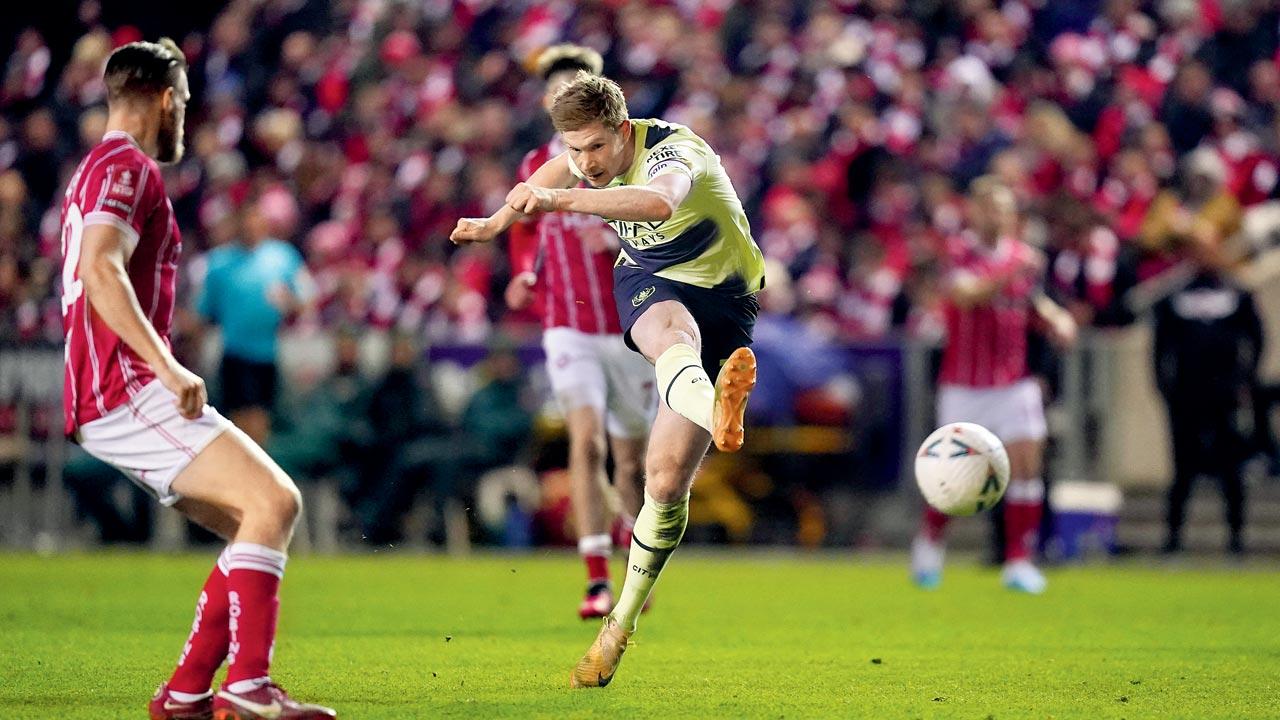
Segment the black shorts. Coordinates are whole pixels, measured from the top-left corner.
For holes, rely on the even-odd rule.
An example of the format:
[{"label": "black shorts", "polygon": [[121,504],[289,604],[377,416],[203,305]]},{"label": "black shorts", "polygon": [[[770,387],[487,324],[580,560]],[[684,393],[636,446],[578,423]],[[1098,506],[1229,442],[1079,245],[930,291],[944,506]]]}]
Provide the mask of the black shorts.
[{"label": "black shorts", "polygon": [[759,310],[759,304],[755,295],[721,289],[700,287],[656,276],[641,269],[617,265],[614,269],[614,294],[626,345],[638,352],[630,333],[631,328],[645,310],[657,302],[668,300],[678,301],[691,313],[700,331],[702,343],[701,353],[703,366],[710,378],[715,379],[722,364],[735,349],[752,345],[752,334]]},{"label": "black shorts", "polygon": [[272,410],[275,405],[278,382],[277,365],[272,362],[265,363],[248,360],[225,354],[220,365],[219,377],[221,392],[219,407],[223,412],[230,413],[240,409],[256,407]]}]

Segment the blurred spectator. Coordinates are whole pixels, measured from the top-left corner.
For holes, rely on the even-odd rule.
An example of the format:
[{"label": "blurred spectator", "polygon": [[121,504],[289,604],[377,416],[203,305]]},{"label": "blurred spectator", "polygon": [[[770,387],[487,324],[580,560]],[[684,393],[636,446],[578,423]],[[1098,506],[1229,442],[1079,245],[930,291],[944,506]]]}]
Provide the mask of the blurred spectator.
[{"label": "blurred spectator", "polygon": [[1166,98],[1161,114],[1165,121],[1174,149],[1179,153],[1185,153],[1195,148],[1211,130],[1213,122],[1209,107],[1209,100],[1213,85],[1209,70],[1199,61],[1190,61],[1181,67]]},{"label": "blurred spectator", "polygon": [[117,470],[73,445],[69,445],[70,454],[63,469],[63,481],[75,505],[77,515],[96,526],[99,540],[103,543],[142,543],[150,539],[154,501],[152,497]]},{"label": "blurred spectator", "polygon": [[431,368],[425,364],[420,346],[412,333],[396,333],[392,344],[391,367],[372,389],[368,404],[367,413],[370,435],[366,456],[361,464],[360,485],[345,494],[352,507],[365,501],[372,490],[383,486],[400,449],[419,441],[450,436],[450,424],[436,397],[430,375]]},{"label": "blurred spectator", "polygon": [[1196,256],[1207,262],[1222,263],[1223,242],[1239,230],[1242,219],[1239,204],[1226,187],[1226,168],[1220,157],[1210,148],[1202,147],[1189,154],[1183,162],[1181,189],[1167,190],[1158,195],[1148,211],[1140,232],[1140,240],[1147,251],[1165,255],[1185,249],[1194,250]]},{"label": "blurred spectator", "polygon": [[[474,491],[473,482],[485,471],[519,461],[531,435],[533,420],[525,393],[524,377],[519,360],[511,348],[497,344],[479,370],[483,380],[469,400],[454,431],[443,435],[431,414],[430,397],[421,384],[415,414],[418,418],[416,427],[402,426],[402,430],[416,434],[415,438],[396,448],[390,468],[377,480],[380,485],[368,489],[368,500],[361,509],[367,541],[374,544],[393,542],[400,538],[402,520],[422,490],[429,489],[437,518],[443,518],[446,501],[452,498],[469,498]],[[402,374],[392,381],[401,384],[408,378]],[[434,539],[442,539],[438,527]]]},{"label": "blurred spectator", "polygon": [[1048,264],[1047,287],[1052,297],[1064,305],[1079,325],[1113,325],[1130,320],[1120,302],[1123,292],[1133,285],[1132,270],[1122,259],[1120,240],[1086,203],[1063,193],[1050,199],[1045,215],[1048,238],[1047,254]]},{"label": "blurred spectator", "polygon": [[359,485],[358,469],[370,458],[376,435],[369,419],[372,385],[360,374],[358,336],[346,330],[339,332],[336,344],[336,366],[331,376],[299,378],[300,387],[286,389],[276,409],[276,427],[266,446],[270,454],[290,476],[300,480],[336,479],[345,496],[350,497],[352,488]]},{"label": "blurred spectator", "polygon": [[[537,82],[515,69],[555,42],[576,41],[603,50],[606,73],[621,81],[637,114],[663,115],[691,125],[719,149],[767,255],[783,261],[805,298],[799,310],[846,318],[865,290],[850,257],[874,248],[853,238],[870,231],[900,284],[919,287],[911,271],[937,262],[941,238],[955,233],[964,206],[949,186],[991,172],[1013,187],[1030,223],[1043,216],[1047,199],[1060,192],[1091,202],[1120,244],[1116,255],[1155,254],[1145,272],[1159,272],[1184,217],[1213,216],[1219,241],[1234,230],[1228,198],[1245,208],[1279,193],[1277,8],[1248,0],[1089,3],[1068,8],[1042,2],[977,0],[953,4],[799,2],[776,12],[748,2],[635,3],[576,6],[517,5],[453,12],[452,5],[385,3],[267,3],[231,0],[208,25],[184,35],[195,96],[188,114],[189,158],[169,172],[176,213],[197,256],[235,236],[237,208],[259,195],[274,238],[295,243],[319,284],[318,313],[301,321],[333,327],[369,323],[437,340],[481,342],[507,321],[499,298],[508,276],[500,252],[449,247],[443,236],[458,216],[488,213],[502,201],[521,155],[548,135]],[[3,330],[26,341],[57,338],[57,222],[41,216],[75,161],[101,135],[101,58],[137,30],[107,27],[91,12],[80,19],[83,34],[72,43],[50,43],[39,29],[17,28],[0,86],[0,179],[0,188],[0,255],[11,278],[2,290],[4,308],[24,308]],[[1165,194],[1182,159],[1203,146],[1219,156],[1221,173],[1197,159],[1222,198]],[[840,335],[882,336],[885,323],[841,322]],[[909,292],[894,302],[897,316],[914,315]]]}]

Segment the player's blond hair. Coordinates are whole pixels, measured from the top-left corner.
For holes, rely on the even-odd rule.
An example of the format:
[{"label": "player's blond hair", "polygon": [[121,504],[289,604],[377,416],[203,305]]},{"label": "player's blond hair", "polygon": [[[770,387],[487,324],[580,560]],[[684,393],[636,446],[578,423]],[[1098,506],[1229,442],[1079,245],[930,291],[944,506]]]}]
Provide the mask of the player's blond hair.
[{"label": "player's blond hair", "polygon": [[629,118],[624,94],[616,82],[604,77],[581,70],[572,81],[560,89],[552,99],[550,113],[553,125],[558,132],[579,130],[595,122],[600,122],[607,128],[616,128]]},{"label": "player's blond hair", "polygon": [[569,70],[579,70],[598,75],[602,72],[604,62],[600,53],[591,48],[570,43],[563,43],[548,47],[538,55],[534,69],[537,75],[544,80],[548,80],[553,73]]}]

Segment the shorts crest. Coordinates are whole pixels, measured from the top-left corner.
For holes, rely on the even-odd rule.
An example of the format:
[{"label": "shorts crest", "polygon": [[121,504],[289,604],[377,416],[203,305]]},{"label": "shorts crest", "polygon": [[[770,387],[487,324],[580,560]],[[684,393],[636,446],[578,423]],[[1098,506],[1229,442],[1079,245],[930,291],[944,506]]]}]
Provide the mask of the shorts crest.
[{"label": "shorts crest", "polygon": [[634,307],[638,307],[641,305],[656,292],[656,286],[650,286],[645,288],[632,297],[631,302]]}]

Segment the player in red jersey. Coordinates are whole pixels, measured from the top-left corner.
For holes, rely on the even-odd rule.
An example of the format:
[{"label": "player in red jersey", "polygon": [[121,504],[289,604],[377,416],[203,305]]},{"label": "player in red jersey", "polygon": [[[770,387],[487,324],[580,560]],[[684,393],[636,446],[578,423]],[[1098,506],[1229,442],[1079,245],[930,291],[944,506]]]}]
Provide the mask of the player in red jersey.
[{"label": "player in red jersey", "polygon": [[[615,543],[609,531],[610,504],[606,484],[606,453],[611,450],[614,463],[613,482],[620,506],[613,536],[628,544],[632,526],[643,501],[642,467],[647,431],[657,410],[657,396],[648,362],[625,346],[613,295],[613,265],[618,252],[618,240],[600,217],[576,213],[549,213],[524,219],[511,227],[510,248],[514,276],[505,293],[509,307],[522,310],[540,298],[544,329],[543,344],[551,387],[566,418],[574,515],[579,534],[579,551],[587,568],[588,585],[578,613],[582,619],[602,618],[613,608],[614,600],[607,564]],[[546,83],[544,106],[549,108],[554,93],[582,70],[598,74],[604,65],[599,53],[588,48],[567,44],[550,47],[539,56],[537,71]],[[518,173],[522,182],[546,161],[566,151],[558,138],[526,155]]]},{"label": "player in red jersey", "polygon": [[[1044,490],[1040,474],[1046,428],[1040,384],[1029,373],[1027,362],[1027,334],[1033,320],[1039,321],[1055,342],[1063,347],[1074,342],[1077,327],[1069,314],[1037,289],[1044,271],[1042,254],[1019,239],[1019,221],[1013,192],[991,176],[976,179],[971,187],[970,208],[972,228],[949,240],[947,250],[948,301],[945,307],[947,338],[942,361],[937,400],[938,425],[962,421],[975,422],[991,430],[1004,443],[1010,459],[1011,479],[1005,497],[1006,554],[1002,580],[1011,589],[1037,594],[1046,589],[1045,577],[1031,562],[1031,542],[1040,521]],[[943,536],[948,516],[927,507],[921,530],[912,543],[912,575],[919,586],[932,588],[940,582],[944,551]]]},{"label": "player in red jersey", "polygon": [[[229,541],[199,594],[193,626],[171,679],[160,686],[149,706],[150,718],[311,719],[336,717],[331,709],[295,702],[269,678],[269,670],[287,549],[302,498],[292,480],[249,438],[206,403],[205,383],[173,358],[169,342],[181,238],[157,163],[175,163],[183,153],[183,123],[189,95],[185,58],[172,40],[132,43],[117,49],[107,61],[108,132],[79,165],[65,193],[62,211],[62,301],[66,347],[64,402],[66,433],[91,454],[113,465],[160,500]],[[227,678],[216,695],[210,690],[213,675],[226,660]]]}]

